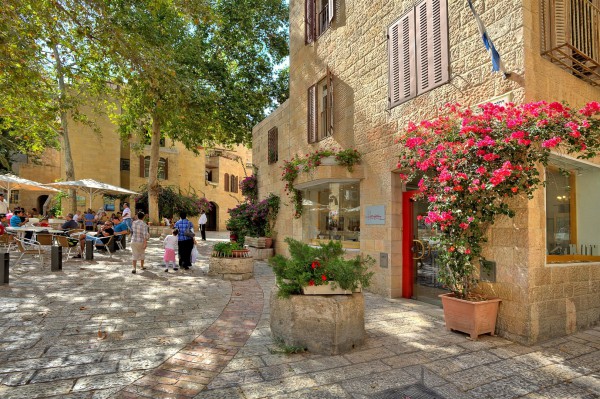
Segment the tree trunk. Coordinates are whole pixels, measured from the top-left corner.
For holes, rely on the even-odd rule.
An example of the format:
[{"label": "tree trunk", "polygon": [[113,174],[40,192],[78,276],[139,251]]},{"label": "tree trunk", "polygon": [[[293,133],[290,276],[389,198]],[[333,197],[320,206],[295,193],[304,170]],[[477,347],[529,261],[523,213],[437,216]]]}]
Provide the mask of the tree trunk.
[{"label": "tree trunk", "polygon": [[160,141],[161,136],[160,127],[160,120],[157,114],[155,112],[152,116],[152,132],[151,137],[150,160],[148,180],[148,208],[150,222],[158,224],[160,222],[159,217],[158,198],[160,186],[158,180],[158,168]]},{"label": "tree trunk", "polygon": [[[75,180],[75,175],[73,162],[70,145],[68,130],[68,124],[67,113],[64,109],[64,103],[67,95],[64,80],[64,74],[59,51],[56,43],[53,47],[53,51],[55,58],[57,75],[60,94],[60,114],[63,142],[62,147],[65,157],[65,171],[66,181]],[[70,205],[67,212],[71,212],[75,213],[77,209],[77,203],[76,190],[69,190]]]}]

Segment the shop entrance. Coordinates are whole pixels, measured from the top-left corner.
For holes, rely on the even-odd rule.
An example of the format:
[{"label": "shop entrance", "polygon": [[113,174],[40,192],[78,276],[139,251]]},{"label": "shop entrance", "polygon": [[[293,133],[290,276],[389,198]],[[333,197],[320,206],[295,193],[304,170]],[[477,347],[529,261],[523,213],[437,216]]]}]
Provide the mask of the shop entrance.
[{"label": "shop entrance", "polygon": [[438,280],[439,269],[438,252],[438,231],[427,226],[419,216],[426,217],[428,204],[424,201],[413,199],[417,191],[409,191],[403,193],[403,265],[403,297],[439,305],[442,305],[438,295],[449,292],[444,290]]}]

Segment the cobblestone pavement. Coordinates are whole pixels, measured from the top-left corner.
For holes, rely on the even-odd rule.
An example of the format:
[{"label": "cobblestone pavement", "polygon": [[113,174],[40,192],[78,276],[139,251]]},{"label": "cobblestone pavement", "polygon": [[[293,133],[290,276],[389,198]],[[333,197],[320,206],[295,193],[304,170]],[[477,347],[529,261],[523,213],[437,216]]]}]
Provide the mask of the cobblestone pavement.
[{"label": "cobblestone pavement", "polygon": [[271,339],[269,329],[269,294],[274,285],[273,274],[264,262],[256,262],[255,279],[244,282],[227,282],[206,276],[211,241],[199,243],[201,258],[190,272],[165,273],[160,265],[161,250],[156,238],[148,250],[148,270],[131,275],[128,253],[96,257],[94,262],[68,261],[63,266],[63,272],[53,273],[33,263],[12,268],[10,285],[0,287],[0,398],[89,398],[128,397],[209,399],[218,398],[379,398],[384,391],[420,382],[446,399],[515,398],[539,399],[546,398],[600,398],[600,326],[528,348],[497,337],[483,336],[476,342],[461,334],[444,330],[442,310],[433,306],[408,300],[392,300],[366,293],[366,329],[368,335],[364,346],[342,356],[321,356],[307,353],[285,354]]}]

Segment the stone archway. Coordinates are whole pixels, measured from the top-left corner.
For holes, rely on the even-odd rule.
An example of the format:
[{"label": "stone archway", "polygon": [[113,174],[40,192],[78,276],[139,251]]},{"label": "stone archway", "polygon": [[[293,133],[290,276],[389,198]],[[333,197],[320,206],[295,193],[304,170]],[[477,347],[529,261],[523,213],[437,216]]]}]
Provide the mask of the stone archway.
[{"label": "stone archway", "polygon": [[211,211],[207,213],[207,219],[206,230],[209,231],[217,231],[218,229],[218,215],[219,209],[218,205],[214,202],[211,201],[210,204],[212,205],[212,209]]}]

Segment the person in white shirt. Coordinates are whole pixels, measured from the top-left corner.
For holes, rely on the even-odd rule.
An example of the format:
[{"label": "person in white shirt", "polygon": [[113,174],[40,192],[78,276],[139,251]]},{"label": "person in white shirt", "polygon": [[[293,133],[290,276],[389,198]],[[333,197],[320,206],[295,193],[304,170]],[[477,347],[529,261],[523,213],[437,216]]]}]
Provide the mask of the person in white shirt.
[{"label": "person in white shirt", "polygon": [[206,229],[207,217],[205,213],[205,211],[202,211],[199,221],[200,228],[201,234],[201,239],[204,241],[206,241]]},{"label": "person in white shirt", "polygon": [[8,210],[8,203],[5,199],[4,197],[4,193],[0,192],[0,214],[5,214],[9,213]]},{"label": "person in white shirt", "polygon": [[175,271],[179,270],[176,264],[176,257],[175,255],[178,244],[178,240],[179,230],[174,228],[172,235],[167,235],[164,240],[164,245],[165,251],[163,259],[165,263],[165,272],[168,272],[169,266]]},{"label": "person in white shirt", "polygon": [[129,230],[131,231],[132,227],[132,223],[133,221],[131,215],[131,211],[128,202],[124,202],[124,208],[122,212],[122,221],[125,222]]}]

